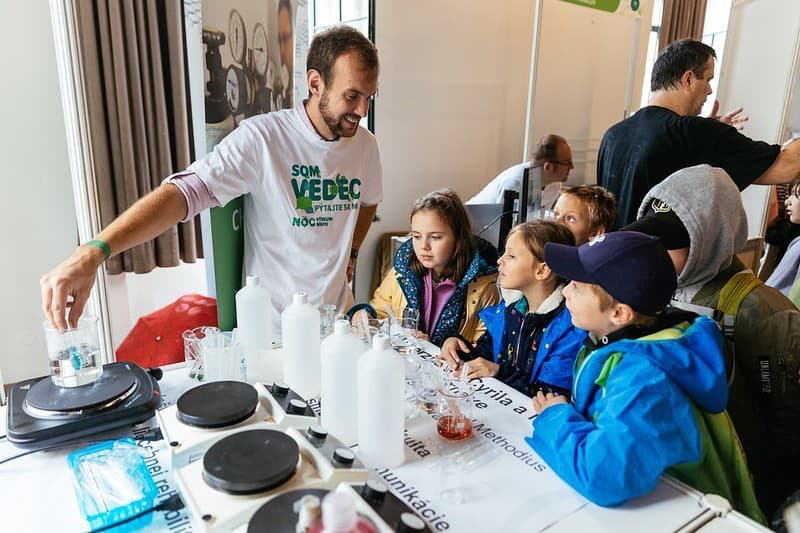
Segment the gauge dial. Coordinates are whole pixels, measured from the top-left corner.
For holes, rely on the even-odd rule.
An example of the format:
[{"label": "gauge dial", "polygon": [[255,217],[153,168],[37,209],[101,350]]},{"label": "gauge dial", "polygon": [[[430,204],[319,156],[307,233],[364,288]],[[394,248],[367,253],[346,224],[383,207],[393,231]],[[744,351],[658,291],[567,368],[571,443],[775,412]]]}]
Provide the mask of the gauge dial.
[{"label": "gauge dial", "polygon": [[241,86],[233,66],[228,68],[226,79],[226,96],[229,107],[233,113],[239,108]]},{"label": "gauge dial", "polygon": [[230,14],[229,23],[229,33],[228,37],[231,54],[234,61],[243,65],[247,48],[245,28],[244,22],[241,16],[237,10],[233,9]]},{"label": "gauge dial", "polygon": [[247,114],[253,111],[256,89],[254,75],[247,71],[232,64],[227,70],[226,79],[226,96],[227,102],[232,114],[236,115],[244,113]]},{"label": "gauge dial", "polygon": [[253,67],[260,77],[266,74],[268,63],[268,41],[266,32],[262,24],[258,23],[254,28],[253,39]]}]

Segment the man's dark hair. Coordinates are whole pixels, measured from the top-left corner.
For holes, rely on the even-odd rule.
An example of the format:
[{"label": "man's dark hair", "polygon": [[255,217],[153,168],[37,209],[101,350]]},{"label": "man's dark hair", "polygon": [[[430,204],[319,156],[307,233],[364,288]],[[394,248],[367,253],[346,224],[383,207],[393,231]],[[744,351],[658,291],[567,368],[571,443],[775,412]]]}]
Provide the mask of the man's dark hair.
[{"label": "man's dark hair", "polygon": [[319,72],[325,84],[328,85],[332,79],[334,62],[343,54],[350,51],[355,51],[359,53],[364,66],[368,71],[379,71],[378,53],[373,43],[357,30],[349,26],[343,25],[338,25],[322,32],[315,36],[309,48],[307,59],[307,70],[315,70]]},{"label": "man's dark hair", "polygon": [[713,48],[704,43],[691,39],[681,39],[671,43],[660,52],[653,66],[651,78],[651,91],[667,90],[678,86],[682,75],[690,69],[698,78],[702,79],[706,65],[710,57],[716,58],[716,54]]},{"label": "man's dark hair", "polygon": [[548,134],[540,139],[535,146],[533,159],[535,163],[553,162],[558,160],[557,153],[558,146],[563,143],[566,144],[566,140],[561,136],[554,134]]}]

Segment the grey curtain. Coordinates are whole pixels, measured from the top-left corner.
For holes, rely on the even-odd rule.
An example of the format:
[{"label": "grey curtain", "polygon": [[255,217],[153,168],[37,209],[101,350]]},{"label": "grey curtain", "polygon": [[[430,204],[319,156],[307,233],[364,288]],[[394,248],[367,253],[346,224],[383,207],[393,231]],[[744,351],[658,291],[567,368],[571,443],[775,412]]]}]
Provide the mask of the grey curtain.
[{"label": "grey curtain", "polygon": [[706,6],[706,0],[664,0],[662,22],[659,32],[659,51],[673,41],[684,38],[691,38],[699,41],[702,37]]},{"label": "grey curtain", "polygon": [[[185,54],[182,0],[94,0],[76,2],[81,43],[79,54],[87,97],[92,157],[99,200],[101,222],[104,227],[140,198],[158,187],[163,178],[186,167],[193,160]],[[109,274],[124,272],[146,273],[157,267],[178,266],[180,261],[193,262],[202,255],[199,218],[172,228],[155,239],[116,256],[107,262],[106,267]]]}]

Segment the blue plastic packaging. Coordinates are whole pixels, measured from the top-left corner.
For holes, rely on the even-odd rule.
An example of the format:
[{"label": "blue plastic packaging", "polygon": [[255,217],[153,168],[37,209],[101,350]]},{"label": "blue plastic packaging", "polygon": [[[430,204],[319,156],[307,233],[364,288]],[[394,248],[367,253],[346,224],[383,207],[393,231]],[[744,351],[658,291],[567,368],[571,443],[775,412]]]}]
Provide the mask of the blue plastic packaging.
[{"label": "blue plastic packaging", "polygon": [[[142,458],[140,449],[133,439],[126,438],[100,443],[72,453],[67,459],[73,474],[73,483],[82,515],[93,529],[115,524],[155,507],[158,490]],[[114,531],[131,531],[149,525],[153,518],[153,513],[148,513],[125,524]]]}]

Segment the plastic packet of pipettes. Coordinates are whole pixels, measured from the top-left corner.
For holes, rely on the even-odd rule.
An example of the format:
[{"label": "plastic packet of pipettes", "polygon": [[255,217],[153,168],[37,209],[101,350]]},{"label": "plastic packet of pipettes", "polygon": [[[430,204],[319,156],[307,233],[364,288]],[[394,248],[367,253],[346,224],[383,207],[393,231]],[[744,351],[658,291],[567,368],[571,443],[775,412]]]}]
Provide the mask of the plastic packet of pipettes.
[{"label": "plastic packet of pipettes", "polygon": [[[155,507],[158,490],[143,460],[140,449],[133,439],[126,438],[103,442],[69,454],[68,462],[73,474],[73,484],[82,515],[93,529],[120,523]],[[125,524],[115,531],[131,531],[147,525],[152,521],[153,513],[147,513]]]}]

